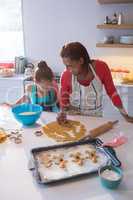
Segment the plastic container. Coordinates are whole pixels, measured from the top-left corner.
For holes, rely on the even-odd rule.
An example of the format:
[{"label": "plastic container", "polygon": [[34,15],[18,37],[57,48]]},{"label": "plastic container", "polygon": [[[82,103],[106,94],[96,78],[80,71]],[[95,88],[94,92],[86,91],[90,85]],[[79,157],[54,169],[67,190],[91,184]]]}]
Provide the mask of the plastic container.
[{"label": "plastic container", "polygon": [[[109,189],[117,189],[121,182],[123,177],[123,174],[122,169],[118,168],[120,167],[116,167],[112,165],[111,166],[107,166],[103,167],[100,168],[98,173],[99,173],[100,180],[103,186]],[[108,178],[103,177],[102,174],[105,170],[111,170],[115,172],[119,175],[120,179],[119,177],[117,180],[111,180]]]},{"label": "plastic container", "polygon": [[[27,103],[23,104],[17,105],[12,108],[12,112],[16,120],[26,126],[32,125],[36,123],[35,122],[39,119],[43,109],[42,108],[40,105],[34,104],[25,104]],[[25,112],[26,114],[26,115],[24,114]]]}]

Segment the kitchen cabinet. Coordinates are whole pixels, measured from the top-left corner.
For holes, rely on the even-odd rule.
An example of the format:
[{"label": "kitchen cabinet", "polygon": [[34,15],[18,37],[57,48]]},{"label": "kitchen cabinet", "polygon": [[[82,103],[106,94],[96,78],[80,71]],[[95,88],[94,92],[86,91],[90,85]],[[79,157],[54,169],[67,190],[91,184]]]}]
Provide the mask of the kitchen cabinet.
[{"label": "kitchen cabinet", "polygon": [[24,82],[24,76],[22,75],[17,75],[13,77],[10,77],[6,78],[0,77],[0,103],[5,103],[5,102],[13,104],[14,103],[24,94],[24,86],[23,88]]},{"label": "kitchen cabinet", "polygon": [[[133,116],[133,85],[127,85],[119,84],[117,85],[116,86],[117,90],[120,95],[121,98],[124,106],[126,110],[129,114]],[[107,95],[105,91],[104,92],[103,104],[103,108],[104,116],[107,117],[121,117],[120,113],[119,112],[112,103],[112,102]]]}]

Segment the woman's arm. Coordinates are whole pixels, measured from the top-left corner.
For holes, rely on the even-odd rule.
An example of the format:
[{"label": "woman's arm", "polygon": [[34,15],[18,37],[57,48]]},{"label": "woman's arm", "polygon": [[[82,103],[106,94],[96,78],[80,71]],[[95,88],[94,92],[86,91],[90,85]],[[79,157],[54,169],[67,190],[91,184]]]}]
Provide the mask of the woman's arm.
[{"label": "woman's arm", "polygon": [[69,110],[68,109],[70,105],[69,98],[72,91],[72,83],[71,85],[72,79],[72,75],[70,71],[69,70],[65,70],[62,74],[61,79],[60,83],[61,82],[60,97],[60,106],[63,111]]}]

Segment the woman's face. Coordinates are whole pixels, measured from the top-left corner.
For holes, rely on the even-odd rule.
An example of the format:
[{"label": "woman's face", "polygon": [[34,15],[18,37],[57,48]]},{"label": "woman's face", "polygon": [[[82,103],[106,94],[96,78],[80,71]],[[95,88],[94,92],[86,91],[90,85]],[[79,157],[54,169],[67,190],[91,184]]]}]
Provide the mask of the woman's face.
[{"label": "woman's face", "polygon": [[83,69],[83,67],[82,67],[84,63],[84,62],[83,58],[81,58],[78,60],[72,60],[68,57],[64,57],[63,60],[64,66],[65,64],[67,68],[71,70],[73,75],[77,76],[82,73]]}]

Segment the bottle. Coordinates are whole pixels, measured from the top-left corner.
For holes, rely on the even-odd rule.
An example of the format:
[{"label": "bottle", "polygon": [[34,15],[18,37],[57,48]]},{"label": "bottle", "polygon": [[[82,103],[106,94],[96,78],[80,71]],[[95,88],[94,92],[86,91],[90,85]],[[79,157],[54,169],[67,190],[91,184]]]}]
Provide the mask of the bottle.
[{"label": "bottle", "polygon": [[121,25],[123,22],[123,14],[121,13],[119,13],[118,18],[118,25]]},{"label": "bottle", "polygon": [[111,24],[111,21],[109,17],[107,15],[104,22],[104,24]]}]

